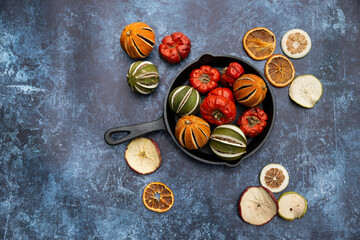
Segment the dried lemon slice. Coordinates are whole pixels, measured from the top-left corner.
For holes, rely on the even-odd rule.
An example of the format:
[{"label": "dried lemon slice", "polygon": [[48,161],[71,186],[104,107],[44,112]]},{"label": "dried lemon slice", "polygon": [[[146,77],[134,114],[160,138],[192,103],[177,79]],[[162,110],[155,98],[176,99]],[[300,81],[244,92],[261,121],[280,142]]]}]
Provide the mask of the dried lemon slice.
[{"label": "dried lemon slice", "polygon": [[261,185],[267,188],[271,191],[275,193],[283,191],[287,186],[289,182],[289,175],[287,171],[282,165],[272,163],[274,164],[269,164],[265,166],[262,170],[260,174],[260,181]]},{"label": "dried lemon slice", "polygon": [[288,31],[283,37],[281,41],[281,46],[283,51],[288,57],[293,58],[301,58],[308,54],[311,48],[311,40],[308,34],[304,31],[300,29],[293,29],[289,31]]},{"label": "dried lemon slice", "polygon": [[171,190],[165,184],[158,182],[152,182],[145,187],[143,194],[143,202],[146,207],[151,210],[157,212],[165,212],[169,210],[173,205],[174,201],[174,196]]}]

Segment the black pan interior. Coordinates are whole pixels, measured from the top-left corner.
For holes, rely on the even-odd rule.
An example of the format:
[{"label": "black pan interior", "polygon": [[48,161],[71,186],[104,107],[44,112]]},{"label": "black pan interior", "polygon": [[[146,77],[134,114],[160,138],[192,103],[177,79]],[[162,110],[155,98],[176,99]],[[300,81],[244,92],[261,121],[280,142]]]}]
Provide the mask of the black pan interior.
[{"label": "black pan interior", "polygon": [[[164,112],[165,123],[168,131],[175,142],[187,155],[197,160],[208,164],[223,165],[234,167],[240,164],[241,161],[249,157],[257,151],[264,144],[270,133],[274,124],[276,111],[274,95],[269,84],[261,72],[249,63],[239,58],[232,56],[214,56],[207,54],[202,56],[197,60],[186,67],[178,74],[171,84],[166,97]],[[185,85],[189,85],[189,76],[192,70],[199,68],[203,65],[209,65],[212,67],[216,68],[220,71],[232,62],[237,62],[242,65],[246,73],[250,73],[258,75],[264,80],[267,85],[268,89],[266,97],[261,105],[258,105],[268,114],[268,124],[261,134],[253,138],[248,138],[247,151],[240,159],[233,161],[225,161],[217,157],[211,150],[208,143],[204,148],[197,150],[187,150],[180,145],[175,137],[175,127],[180,116],[171,111],[168,102],[168,97],[172,90],[179,86]],[[236,125],[237,120],[248,108],[236,103],[237,111],[237,116],[235,121],[230,124]],[[212,124],[211,129],[213,130],[216,126]],[[207,95],[202,95],[203,100]],[[197,116],[202,117],[199,112]],[[219,81],[219,86],[222,86]]]}]

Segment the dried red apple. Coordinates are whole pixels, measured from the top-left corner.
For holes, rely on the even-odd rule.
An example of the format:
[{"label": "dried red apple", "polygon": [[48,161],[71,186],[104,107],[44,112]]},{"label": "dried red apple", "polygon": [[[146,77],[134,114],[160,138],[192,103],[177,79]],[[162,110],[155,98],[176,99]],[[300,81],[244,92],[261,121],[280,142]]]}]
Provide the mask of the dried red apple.
[{"label": "dried red apple", "polygon": [[267,223],[274,218],[274,217],[278,212],[278,203],[271,191],[266,188],[262,186],[251,186],[246,189],[242,194],[240,199],[238,209],[239,207],[239,214],[244,221],[250,224],[255,225],[263,225]]},{"label": "dried red apple", "polygon": [[125,154],[125,158],[130,168],[135,171],[141,174],[148,174],[153,172],[160,167],[162,161],[160,151],[155,141],[151,139],[142,137],[141,138],[137,138],[131,141],[127,147]]}]

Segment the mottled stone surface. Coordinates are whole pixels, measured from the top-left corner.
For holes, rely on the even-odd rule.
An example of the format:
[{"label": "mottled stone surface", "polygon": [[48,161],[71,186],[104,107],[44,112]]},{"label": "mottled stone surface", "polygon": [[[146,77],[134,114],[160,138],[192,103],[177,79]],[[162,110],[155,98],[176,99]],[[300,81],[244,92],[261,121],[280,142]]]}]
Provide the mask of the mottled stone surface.
[{"label": "mottled stone surface", "polygon": [[[274,0],[254,1],[191,1],[72,1],[0,1],[0,235],[1,239],[268,239],[360,239],[360,210],[359,203],[360,142],[359,113],[360,2],[356,0],[342,1],[278,1]],[[313,74],[321,80],[324,88],[323,96],[313,109],[303,109],[290,101],[287,88],[273,88],[277,105],[277,117],[275,127],[263,148],[236,168],[209,165],[192,160],[179,149],[166,132],[157,132],[146,135],[158,142],[164,163],[156,172],[144,176],[131,171],[124,159],[125,144],[112,147],[103,141],[103,132],[112,127],[145,122],[157,119],[162,115],[166,92],[172,80],[181,69],[204,53],[233,55],[243,58],[263,70],[265,62],[251,60],[242,47],[242,38],[249,29],[260,26],[267,27],[274,32],[278,40],[275,53],[282,53],[279,41],[284,33],[293,28],[302,28],[311,35],[313,47],[305,58],[293,61],[297,74]],[[304,218],[288,223],[277,216],[265,226],[257,227],[243,222],[237,213],[237,205],[241,192],[250,185],[259,185],[259,172],[264,165],[274,162],[283,164],[290,172],[290,183],[286,190],[299,192],[308,199],[308,211]],[[119,37],[125,25],[138,21],[146,22],[155,30],[157,46],[147,59],[158,66],[161,77],[159,88],[150,96],[141,96],[132,92],[126,82],[126,73],[133,60],[120,48]],[[177,30],[188,35],[193,44],[192,52],[185,61],[177,65],[168,65],[158,55],[158,45],[163,37]],[[142,190],[151,181],[165,182],[175,194],[175,204],[170,211],[160,214],[147,210],[142,203]]]}]

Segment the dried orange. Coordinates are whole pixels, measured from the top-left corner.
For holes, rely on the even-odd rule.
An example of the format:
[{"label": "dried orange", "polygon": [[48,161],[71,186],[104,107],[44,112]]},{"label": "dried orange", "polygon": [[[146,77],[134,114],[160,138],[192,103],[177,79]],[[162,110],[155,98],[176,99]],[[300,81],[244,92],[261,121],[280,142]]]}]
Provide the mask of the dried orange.
[{"label": "dried orange", "polygon": [[284,87],[291,83],[294,78],[295,74],[295,70],[293,65],[291,61],[286,57],[280,54],[275,54],[268,59],[265,65],[265,74],[267,78],[271,84],[277,87]]},{"label": "dried orange", "polygon": [[171,190],[165,184],[158,182],[152,182],[145,187],[143,195],[143,202],[146,207],[151,210],[157,212],[165,212],[169,210],[173,205],[174,201],[174,196]]},{"label": "dried orange", "polygon": [[255,59],[256,60],[263,60],[268,58],[274,53],[276,46],[276,39],[274,33],[269,30],[269,29],[263,27],[259,27],[250,30],[246,33],[243,39],[243,44],[244,48],[251,58]]}]

